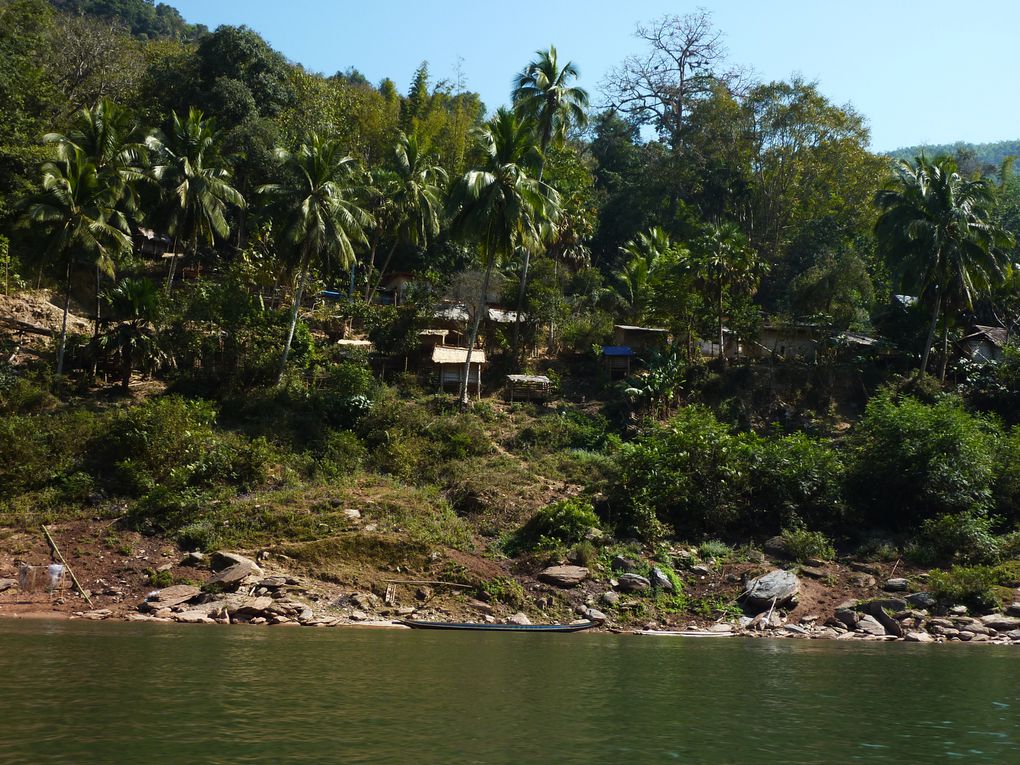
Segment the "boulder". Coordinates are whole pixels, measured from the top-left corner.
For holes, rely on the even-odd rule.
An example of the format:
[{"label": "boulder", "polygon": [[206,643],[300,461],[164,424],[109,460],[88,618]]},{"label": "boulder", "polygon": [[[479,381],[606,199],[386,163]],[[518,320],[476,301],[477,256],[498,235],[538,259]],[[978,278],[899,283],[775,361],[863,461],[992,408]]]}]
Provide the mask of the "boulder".
[{"label": "boulder", "polygon": [[904,633],[902,625],[887,613],[880,600],[873,600],[860,605],[860,609],[867,615],[875,619],[884,629],[885,634],[894,635],[898,637],[902,637]]},{"label": "boulder", "polygon": [[890,578],[884,582],[883,589],[888,592],[906,592],[909,588],[909,581],[905,578]]},{"label": "boulder", "polygon": [[225,590],[236,589],[244,579],[250,576],[262,576],[262,571],[253,561],[248,561],[235,564],[221,570],[208,580],[207,584],[218,586]]},{"label": "boulder", "polygon": [[286,586],[288,583],[288,578],[284,576],[275,575],[277,576],[271,576],[263,579],[258,582],[258,586],[270,590],[274,590]]},{"label": "boulder", "polygon": [[875,577],[865,573],[856,573],[851,576],[849,581],[851,586],[859,588],[869,588],[873,587],[877,584]]},{"label": "boulder", "polygon": [[527,626],[532,624],[531,620],[522,612],[518,612],[507,619],[507,623],[523,626]]},{"label": "boulder", "polygon": [[632,573],[628,573],[620,576],[618,579],[617,589],[624,592],[639,592],[647,590],[652,586],[648,578]]},{"label": "boulder", "polygon": [[765,541],[763,549],[766,554],[775,557],[785,558],[790,557],[789,547],[782,536],[777,535]]},{"label": "boulder", "polygon": [[690,567],[691,574],[692,573],[699,576],[706,576],[711,574],[711,568],[704,564],[696,564]]},{"label": "boulder", "polygon": [[876,564],[853,561],[849,563],[849,567],[854,571],[860,572],[874,576],[881,576],[881,568]]},{"label": "boulder", "polygon": [[652,569],[650,579],[653,587],[657,590],[671,593],[675,592],[675,587],[672,580],[669,577],[661,568],[657,567]]},{"label": "boulder", "polygon": [[908,605],[912,607],[925,610],[929,610],[936,605],[936,599],[930,593],[924,592],[920,592],[906,595],[904,599]]},{"label": "boulder", "polygon": [[17,580],[9,578],[0,578],[0,592],[15,588],[18,584]]},{"label": "boulder", "polygon": [[616,572],[631,573],[636,572],[641,566],[640,562],[632,558],[628,558],[621,555],[615,555],[611,562],[611,569]]},{"label": "boulder", "polygon": [[917,631],[908,633],[904,636],[904,640],[908,642],[929,643],[934,642],[934,638],[926,632]]},{"label": "boulder", "polygon": [[856,629],[860,616],[860,614],[853,608],[841,607],[836,609],[835,614],[835,619],[840,623],[844,625],[851,630]]},{"label": "boulder", "polygon": [[271,607],[274,603],[273,599],[269,597],[264,596],[248,600],[243,602],[233,609],[232,613],[251,615],[260,615]]},{"label": "boulder", "polygon": [[179,563],[180,566],[188,566],[195,567],[204,565],[206,561],[206,557],[203,553],[195,551],[185,554]]},{"label": "boulder", "polygon": [[211,555],[210,566],[214,572],[219,572],[237,565],[246,565],[261,574],[261,569],[258,565],[255,560],[239,554],[223,551],[217,551]]},{"label": "boulder", "polygon": [[202,609],[180,612],[173,616],[174,620],[181,623],[214,623],[213,619],[209,617],[207,610]]},{"label": "boulder", "polygon": [[827,575],[826,571],[821,568],[807,565],[799,567],[799,573],[804,576],[814,579],[824,579]]},{"label": "boulder", "polygon": [[797,576],[789,571],[777,569],[751,580],[748,584],[746,593],[742,596],[743,606],[751,613],[759,613],[772,607],[774,602],[776,608],[783,608],[794,605],[800,590],[800,582]]},{"label": "boulder", "polygon": [[857,632],[862,632],[866,634],[877,636],[885,636],[887,633],[885,627],[877,620],[873,616],[865,614],[859,618],[856,628]]},{"label": "boulder", "polygon": [[587,620],[598,624],[602,624],[608,620],[608,616],[604,613],[592,607],[585,607],[580,609],[580,615]]},{"label": "boulder", "polygon": [[1020,628],[1020,617],[1000,614],[992,614],[980,617],[979,621],[987,628],[993,629],[998,632],[1009,632]]},{"label": "boulder", "polygon": [[156,610],[165,607],[172,607],[186,602],[194,598],[199,595],[201,591],[196,587],[189,585],[174,585],[160,590],[152,594],[146,599],[152,610]]},{"label": "boulder", "polygon": [[588,578],[590,572],[588,568],[581,566],[563,565],[561,566],[552,566],[545,569],[538,575],[539,580],[558,587],[567,588],[575,587],[583,581]]},{"label": "boulder", "polygon": [[618,605],[620,601],[620,595],[616,592],[611,590],[604,593],[600,597],[600,601],[602,605],[609,607],[614,607]]},{"label": "boulder", "polygon": [[1015,602],[1006,607],[1006,614],[1013,616],[1020,616],[1020,602]]}]

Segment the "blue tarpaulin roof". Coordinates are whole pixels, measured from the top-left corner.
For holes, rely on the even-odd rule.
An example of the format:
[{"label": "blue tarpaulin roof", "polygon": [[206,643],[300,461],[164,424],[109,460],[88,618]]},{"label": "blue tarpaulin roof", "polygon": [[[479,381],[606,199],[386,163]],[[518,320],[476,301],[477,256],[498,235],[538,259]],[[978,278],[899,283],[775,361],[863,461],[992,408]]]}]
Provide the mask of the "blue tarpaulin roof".
[{"label": "blue tarpaulin roof", "polygon": [[634,352],[629,346],[602,346],[602,352],[603,356],[632,356],[636,354]]}]

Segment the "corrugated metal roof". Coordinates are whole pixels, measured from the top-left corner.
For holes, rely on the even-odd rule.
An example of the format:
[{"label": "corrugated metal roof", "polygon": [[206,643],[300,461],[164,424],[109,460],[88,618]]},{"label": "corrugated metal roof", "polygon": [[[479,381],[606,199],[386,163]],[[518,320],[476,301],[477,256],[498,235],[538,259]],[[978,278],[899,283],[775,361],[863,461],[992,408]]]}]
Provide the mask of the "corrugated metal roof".
[{"label": "corrugated metal roof", "polygon": [[652,333],[666,333],[669,331],[664,328],[644,327],[629,325],[614,325],[614,329],[619,329],[627,331],[654,332]]},{"label": "corrugated metal roof", "polygon": [[[433,351],[432,359],[433,363],[442,364],[464,364],[467,359],[467,348],[454,347],[450,346],[436,346]],[[486,360],[484,351],[479,349],[474,349],[471,353],[471,363],[485,364]]]},{"label": "corrugated metal roof", "polygon": [[513,374],[507,375],[507,379],[512,382],[517,383],[551,384],[551,380],[547,376],[537,375],[530,375]]}]

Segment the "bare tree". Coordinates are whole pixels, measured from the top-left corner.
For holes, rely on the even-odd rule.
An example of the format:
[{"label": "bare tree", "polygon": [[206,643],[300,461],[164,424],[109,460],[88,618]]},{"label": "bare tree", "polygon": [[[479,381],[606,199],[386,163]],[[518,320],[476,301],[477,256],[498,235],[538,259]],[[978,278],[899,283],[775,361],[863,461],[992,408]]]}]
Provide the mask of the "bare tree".
[{"label": "bare tree", "polygon": [[727,51],[723,43],[723,33],[714,27],[710,13],[702,8],[685,16],[665,15],[648,24],[637,26],[635,36],[647,43],[649,48],[645,53],[629,57],[608,73],[603,83],[603,89],[608,95],[607,107],[615,109],[642,124],[653,125],[663,139],[676,149],[681,145],[693,101],[707,97],[721,84],[738,93],[744,89],[747,78],[746,69],[726,65]]}]

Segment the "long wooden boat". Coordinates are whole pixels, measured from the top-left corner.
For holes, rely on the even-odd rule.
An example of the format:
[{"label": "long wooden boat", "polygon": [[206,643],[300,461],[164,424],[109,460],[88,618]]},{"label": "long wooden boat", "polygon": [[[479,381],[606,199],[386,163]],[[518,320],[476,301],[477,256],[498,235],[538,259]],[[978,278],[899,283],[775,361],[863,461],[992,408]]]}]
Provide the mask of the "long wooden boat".
[{"label": "long wooden boat", "polygon": [[491,623],[463,623],[420,621],[404,619],[400,619],[396,622],[414,629],[495,631],[502,632],[532,632],[555,633],[576,632],[586,630],[596,626],[596,622],[589,621],[567,624],[537,625],[526,625]]}]

